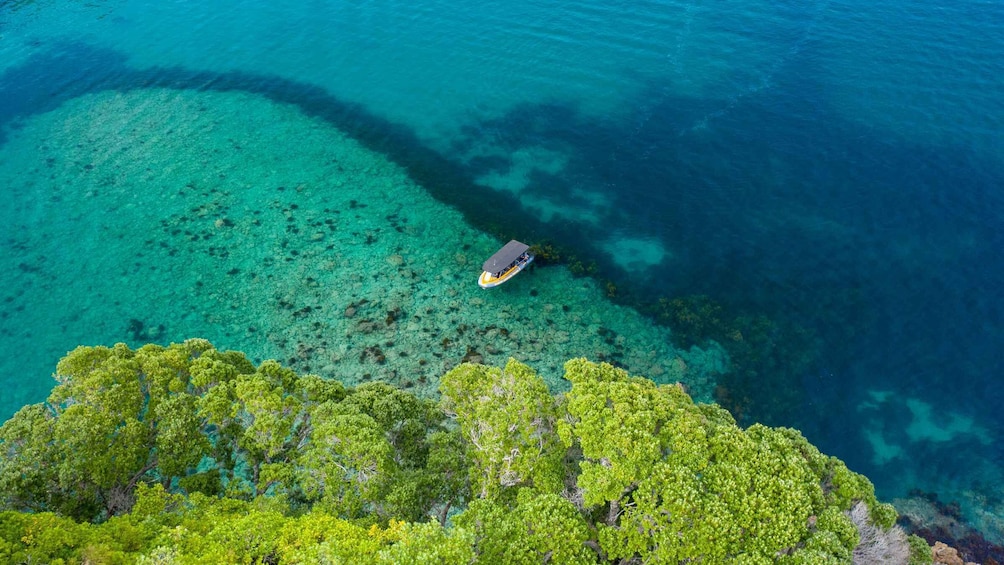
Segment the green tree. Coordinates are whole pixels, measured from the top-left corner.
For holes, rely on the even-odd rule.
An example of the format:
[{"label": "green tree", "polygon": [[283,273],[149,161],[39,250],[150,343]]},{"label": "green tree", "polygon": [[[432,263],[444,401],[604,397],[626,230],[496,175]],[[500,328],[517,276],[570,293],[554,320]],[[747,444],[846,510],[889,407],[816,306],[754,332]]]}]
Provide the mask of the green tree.
[{"label": "green tree", "polygon": [[78,504],[86,507],[80,511],[90,515],[97,511],[94,502],[83,497],[75,504],[59,487],[57,471],[58,460],[55,439],[54,420],[47,407],[41,404],[24,406],[9,420],[0,427],[0,501],[2,508],[36,512],[72,507]]},{"label": "green tree", "polygon": [[46,404],[26,407],[0,429],[0,496],[5,508],[40,511],[50,510],[81,519],[102,519],[129,511],[139,484],[159,482],[167,489],[252,500],[262,494],[281,495],[308,505],[318,500],[348,517],[372,513],[382,519],[401,517],[418,521],[435,511],[443,524],[450,507],[463,501],[467,484],[457,481],[457,469],[463,465],[463,450],[443,426],[446,418],[435,402],[421,399],[383,383],[370,383],[348,391],[339,383],[310,375],[301,377],[273,360],[256,367],[238,352],[218,352],[206,340],[192,340],[166,347],[148,345],[134,351],[125,346],[77,348],[57,365],[55,386]]},{"label": "green tree", "polygon": [[457,524],[474,533],[479,560],[486,563],[535,564],[544,563],[583,564],[596,562],[597,554],[585,544],[591,539],[589,528],[584,518],[572,503],[561,496],[553,493],[540,492],[530,488],[519,488],[514,503],[509,504],[497,499],[481,499],[473,501],[469,506],[456,520]]},{"label": "green tree", "polygon": [[55,388],[46,403],[24,407],[0,429],[0,561],[68,563],[470,563],[473,559],[495,563],[583,563],[601,561],[818,564],[847,563],[883,539],[902,539],[902,554],[924,561],[924,541],[891,530],[896,510],[875,500],[873,485],[838,459],[822,454],[795,430],[754,425],[742,430],[727,411],[713,405],[696,405],[679,386],[658,385],[614,367],[578,359],[565,364],[571,390],[556,400],[533,370],[510,359],[504,370],[465,363],[442,377],[440,404],[378,382],[351,389],[313,375],[299,376],[272,360],[255,367],[239,352],[219,352],[203,339],[168,346],[78,348],[57,365]]},{"label": "green tree", "polygon": [[[205,390],[198,402],[199,414],[212,429],[216,446],[216,456],[231,483],[227,489],[235,496],[253,497],[263,494],[276,485],[282,490],[289,490],[292,470],[290,459],[295,448],[301,444],[309,432],[307,406],[305,402],[307,394],[295,373],[272,360],[266,361],[251,373],[237,373],[215,359],[198,366],[199,382],[206,382]],[[246,473],[235,473],[238,465],[246,469]]]},{"label": "green tree", "polygon": [[384,565],[395,565],[405,563],[413,565],[466,565],[474,562],[475,556],[472,536],[462,528],[454,528],[447,530],[436,521],[424,523],[401,523],[393,532],[396,539],[394,543],[380,550],[377,555],[377,562]]},{"label": "green tree", "polygon": [[205,378],[218,380],[218,373],[239,374],[254,369],[241,353],[218,353],[206,340],[191,340],[167,348],[149,344],[134,352],[122,343],[112,347],[79,347],[58,363],[55,375],[57,382],[45,404],[23,409],[0,429],[0,449],[7,455],[0,466],[0,482],[6,507],[29,510],[51,510],[82,519],[113,516],[127,512],[134,502],[133,492],[140,482],[159,481],[166,485],[191,474],[210,452],[211,442],[206,424],[195,412],[200,391],[193,379],[192,367],[212,365],[217,371],[202,371]]},{"label": "green tree", "polygon": [[329,401],[314,407],[311,412],[312,428],[308,443],[300,450],[297,462],[299,482],[308,501],[321,503],[329,512],[340,513],[353,518],[361,516],[367,508],[367,504],[379,501],[389,488],[396,469],[393,457],[394,450],[377,421],[354,406]]},{"label": "green tree", "polygon": [[471,480],[475,493],[482,498],[493,498],[502,494],[508,486],[533,486],[541,492],[558,493],[563,489],[565,451],[554,431],[558,415],[557,405],[542,379],[526,366],[510,358],[504,369],[464,363],[442,377],[440,384],[443,410],[457,418],[471,461]]},{"label": "green tree", "polygon": [[421,485],[431,498],[430,512],[438,519],[441,526],[446,527],[451,508],[460,508],[470,497],[470,488],[467,447],[458,429],[435,432],[429,436],[430,450],[425,470],[425,479]]},{"label": "green tree", "polygon": [[437,507],[442,508],[437,514],[441,516],[452,504],[462,501],[464,484],[456,482],[456,467],[466,469],[459,443],[449,441],[450,435],[442,428],[446,417],[433,400],[421,399],[386,383],[374,382],[361,385],[353,390],[341,404],[348,410],[357,410],[373,419],[391,449],[391,461],[386,465],[387,489],[382,493],[383,501],[380,510],[381,515],[412,521],[423,521]]},{"label": "green tree", "polygon": [[[739,429],[729,415],[716,407],[697,407],[678,386],[659,386],[610,366],[577,359],[566,363],[566,378],[573,384],[566,396],[569,418],[561,421],[559,433],[567,445],[578,444],[583,456],[578,483],[585,504],[597,517],[599,545],[607,558],[667,562],[693,561],[767,563],[783,558],[800,562],[799,553],[807,550],[839,561],[848,558],[857,541],[855,528],[842,512],[848,499],[869,496],[860,475],[833,476],[837,468],[800,450],[808,443],[790,431],[755,425],[746,431]],[[846,487],[845,497],[834,497],[833,480]]]}]

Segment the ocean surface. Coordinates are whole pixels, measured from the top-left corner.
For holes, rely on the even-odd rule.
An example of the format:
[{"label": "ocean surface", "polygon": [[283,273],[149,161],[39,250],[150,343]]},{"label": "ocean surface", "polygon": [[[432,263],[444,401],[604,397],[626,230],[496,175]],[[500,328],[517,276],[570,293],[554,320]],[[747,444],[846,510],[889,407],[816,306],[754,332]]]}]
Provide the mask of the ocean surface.
[{"label": "ocean surface", "polygon": [[[805,0],[498,2],[312,0],[296,3],[0,0],[0,301],[0,417],[46,397],[57,360],[77,345],[167,343],[194,337],[348,382],[382,378],[428,393],[439,374],[464,359],[500,364],[510,355],[532,364],[559,390],[562,361],[577,355],[610,361],[660,382],[684,381],[697,399],[726,403],[742,421],[790,426],[874,481],[880,496],[908,515],[916,502],[936,499],[993,542],[1004,543],[1004,300],[1004,2]],[[481,261],[509,238],[549,245],[596,269],[584,278],[571,262],[547,262],[491,293],[475,287]],[[726,334],[685,341],[653,304],[701,295],[721,320],[740,320]],[[762,320],[755,341],[743,320]]]}]

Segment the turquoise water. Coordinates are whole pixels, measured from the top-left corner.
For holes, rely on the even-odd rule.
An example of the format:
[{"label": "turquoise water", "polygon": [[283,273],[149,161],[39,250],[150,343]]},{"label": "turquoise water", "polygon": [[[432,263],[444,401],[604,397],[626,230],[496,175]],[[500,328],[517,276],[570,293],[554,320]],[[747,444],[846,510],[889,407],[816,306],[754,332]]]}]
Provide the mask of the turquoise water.
[{"label": "turquoise water", "polygon": [[[575,354],[608,359],[658,380],[685,380],[698,398],[710,399],[717,383],[746,399],[743,418],[799,427],[813,442],[875,480],[881,496],[912,512],[922,491],[961,505],[965,519],[997,543],[1004,541],[1004,449],[1001,438],[1004,241],[1004,5],[993,2],[687,2],[575,3],[307,2],[288,6],[248,1],[201,4],[125,1],[92,3],[6,2],[0,4],[0,183],[8,195],[0,230],[6,264],[0,331],[2,414],[45,397],[55,360],[76,344],[166,342],[196,336],[336,378],[383,378],[428,391],[440,372],[465,357],[497,362],[516,352],[559,386],[560,361]],[[706,294],[735,312],[765,316],[805,331],[804,360],[744,381],[726,380],[726,354],[714,344],[688,350],[669,344],[669,333],[630,308],[607,300],[603,282],[572,277],[564,267],[541,267],[490,294],[473,286],[480,261],[504,241],[490,235],[561,244],[597,261],[625,304],[649,297]]]}]

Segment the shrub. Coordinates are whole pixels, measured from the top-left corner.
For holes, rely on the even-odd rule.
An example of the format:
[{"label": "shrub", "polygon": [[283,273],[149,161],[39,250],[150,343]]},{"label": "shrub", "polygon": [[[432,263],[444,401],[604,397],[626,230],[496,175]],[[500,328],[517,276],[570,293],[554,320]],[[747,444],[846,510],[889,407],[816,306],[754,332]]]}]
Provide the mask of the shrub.
[{"label": "shrub", "polygon": [[847,514],[858,530],[860,541],[852,553],[853,563],[857,565],[868,565],[878,563],[893,565],[908,565],[911,554],[911,545],[904,531],[898,526],[883,528],[871,522],[867,505],[863,502],[858,502]]}]

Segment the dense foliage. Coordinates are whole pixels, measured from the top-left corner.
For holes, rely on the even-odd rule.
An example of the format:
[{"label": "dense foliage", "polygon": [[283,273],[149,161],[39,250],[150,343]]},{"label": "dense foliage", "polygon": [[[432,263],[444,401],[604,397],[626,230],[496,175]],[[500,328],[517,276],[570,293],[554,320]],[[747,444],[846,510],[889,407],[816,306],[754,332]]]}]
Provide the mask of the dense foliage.
[{"label": "dense foliage", "polygon": [[872,539],[893,526],[896,511],[876,500],[870,481],[810,445],[797,431],[755,425],[743,431],[721,407],[695,404],[677,385],[658,385],[608,365],[573,359],[565,365],[571,391],[555,398],[531,368],[512,360],[503,369],[465,363],[442,377],[440,404],[378,382],[350,389],[312,375],[300,376],[270,360],[256,367],[238,352],[219,352],[203,339],[165,347],[81,347],[57,365],[57,383],[46,403],[25,407],[0,428],[0,559],[12,563],[571,563],[624,562],[851,563],[865,523]]}]

